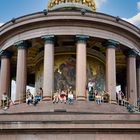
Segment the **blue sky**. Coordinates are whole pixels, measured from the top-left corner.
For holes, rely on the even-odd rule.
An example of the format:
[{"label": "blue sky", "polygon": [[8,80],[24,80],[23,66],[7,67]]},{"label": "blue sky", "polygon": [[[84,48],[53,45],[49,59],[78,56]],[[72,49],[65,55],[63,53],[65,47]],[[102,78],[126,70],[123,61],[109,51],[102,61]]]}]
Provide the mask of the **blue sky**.
[{"label": "blue sky", "polygon": [[[139,27],[140,27],[140,0],[96,0],[97,10],[95,11],[105,13],[114,16],[118,16],[134,24]],[[49,0],[0,0],[0,24],[3,23],[5,23],[10,20],[14,17],[18,17],[32,13],[44,10],[47,6],[47,1]]]}]

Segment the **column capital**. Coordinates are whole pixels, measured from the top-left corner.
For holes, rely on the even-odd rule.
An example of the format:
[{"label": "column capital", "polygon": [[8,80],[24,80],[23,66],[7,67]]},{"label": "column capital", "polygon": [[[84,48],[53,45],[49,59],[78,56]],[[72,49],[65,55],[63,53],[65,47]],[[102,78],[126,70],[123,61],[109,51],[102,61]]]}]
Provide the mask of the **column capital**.
[{"label": "column capital", "polygon": [[118,42],[110,39],[106,41],[104,45],[106,48],[114,48],[115,49],[119,44],[119,42]]},{"label": "column capital", "polygon": [[86,43],[89,38],[89,36],[85,35],[76,35],[76,39],[77,43]]},{"label": "column capital", "polygon": [[133,49],[129,49],[131,50],[127,50],[126,55],[129,57],[136,57],[137,56],[137,52]]},{"label": "column capital", "polygon": [[140,60],[137,60],[136,63],[136,67],[139,68],[140,68]]},{"label": "column capital", "polygon": [[55,44],[54,43],[55,36],[53,35],[47,35],[40,37],[44,40],[45,44],[47,43],[51,44]]},{"label": "column capital", "polygon": [[23,40],[21,41],[17,41],[19,42],[14,43],[14,47],[15,46],[19,49],[27,49],[29,47],[29,43],[27,41]]},{"label": "column capital", "polygon": [[3,58],[10,58],[12,54],[10,54],[12,53],[6,50],[2,50],[0,53],[0,57]]}]

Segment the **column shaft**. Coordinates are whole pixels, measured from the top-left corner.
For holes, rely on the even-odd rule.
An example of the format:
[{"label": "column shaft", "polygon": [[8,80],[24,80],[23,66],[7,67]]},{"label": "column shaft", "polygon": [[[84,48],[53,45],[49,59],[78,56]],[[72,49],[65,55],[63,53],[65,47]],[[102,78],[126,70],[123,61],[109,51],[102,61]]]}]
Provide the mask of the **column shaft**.
[{"label": "column shaft", "polygon": [[112,100],[116,100],[116,68],[115,53],[115,49],[113,48],[108,48],[106,54],[106,92],[107,90],[110,94],[110,99]]},{"label": "column shaft", "polygon": [[107,49],[106,52],[106,90],[110,95],[110,100],[112,101],[116,101],[116,62],[115,53],[115,49],[118,44],[118,42],[112,40],[108,40],[106,44]]},{"label": "column shaft", "polygon": [[134,56],[130,56],[128,57],[127,76],[128,76],[127,81],[127,86],[128,98],[130,102],[131,103],[135,105],[137,104],[137,89],[136,74],[136,58]]},{"label": "column shaft", "polygon": [[86,36],[77,36],[78,41],[77,44],[77,51],[76,66],[76,94],[77,100],[85,100],[86,96],[86,60],[87,62],[86,57],[86,41],[88,37]]},{"label": "column shaft", "polygon": [[27,51],[26,47],[27,47],[25,42],[19,42],[18,46],[17,44],[18,49],[17,62],[17,66],[16,81],[16,96],[15,101],[18,102],[22,102],[26,100],[26,86],[27,82],[26,84],[27,80],[27,58],[26,60],[27,56]]},{"label": "column shaft", "polygon": [[54,91],[54,41],[53,43],[54,36],[44,36],[43,38],[45,42],[44,55],[44,75],[43,80],[44,78],[43,83],[43,100],[51,100],[53,91]]},{"label": "column shaft", "polygon": [[1,98],[3,93],[7,93],[5,94],[9,95],[10,89],[10,58],[6,56],[2,56],[1,59],[1,68],[0,83],[0,100]]}]

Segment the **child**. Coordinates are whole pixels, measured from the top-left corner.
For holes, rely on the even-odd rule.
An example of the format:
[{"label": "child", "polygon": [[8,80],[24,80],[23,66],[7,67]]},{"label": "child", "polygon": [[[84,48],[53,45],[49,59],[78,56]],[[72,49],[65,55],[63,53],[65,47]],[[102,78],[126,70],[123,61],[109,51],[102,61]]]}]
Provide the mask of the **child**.
[{"label": "child", "polygon": [[73,95],[71,91],[68,93],[68,102],[69,104],[73,104],[73,98],[74,100]]},{"label": "child", "polygon": [[73,99],[74,101],[73,93],[71,85],[68,90],[68,102],[69,104],[73,104]]},{"label": "child", "polygon": [[97,104],[101,104],[101,97],[97,91],[98,90],[95,90],[95,94],[96,102]]}]

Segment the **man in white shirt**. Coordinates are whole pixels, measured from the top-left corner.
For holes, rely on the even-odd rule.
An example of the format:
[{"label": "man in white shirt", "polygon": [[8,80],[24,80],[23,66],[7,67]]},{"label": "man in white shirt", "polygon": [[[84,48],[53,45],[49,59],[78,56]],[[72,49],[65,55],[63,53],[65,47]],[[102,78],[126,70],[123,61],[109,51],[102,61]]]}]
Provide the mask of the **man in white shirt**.
[{"label": "man in white shirt", "polygon": [[88,83],[88,91],[91,92],[89,91],[93,90],[94,84],[91,79]]},{"label": "man in white shirt", "polygon": [[94,99],[93,92],[94,94],[94,84],[92,80],[89,80],[88,85],[88,97],[89,101],[93,101]]}]

